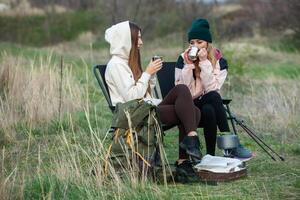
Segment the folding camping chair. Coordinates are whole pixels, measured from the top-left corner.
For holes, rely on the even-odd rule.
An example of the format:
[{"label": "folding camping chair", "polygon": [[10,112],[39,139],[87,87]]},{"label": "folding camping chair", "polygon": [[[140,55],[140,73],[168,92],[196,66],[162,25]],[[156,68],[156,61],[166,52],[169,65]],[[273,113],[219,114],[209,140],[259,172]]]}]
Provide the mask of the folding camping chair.
[{"label": "folding camping chair", "polygon": [[[168,93],[175,85],[175,76],[174,78],[176,62],[163,62],[163,66],[162,69],[157,72],[157,84],[155,88],[155,95],[159,98],[164,98]],[[229,104],[231,101],[231,99],[222,99],[223,103],[223,104],[225,107],[226,111],[228,114],[227,118],[231,121],[231,124],[233,131],[234,134],[237,134],[236,128],[234,123],[234,119],[230,111]]]},{"label": "folding camping chair", "polygon": [[[259,137],[258,137],[256,133],[245,124],[243,120],[239,119],[230,111],[229,104],[232,100],[230,99],[222,99],[223,104],[225,108],[227,115],[227,119],[230,120],[232,128],[233,133],[237,136],[237,129],[236,131],[235,123],[241,127],[262,149],[274,160],[276,161],[275,157],[268,152],[270,151],[275,155],[280,158],[281,161],[284,161],[284,157],[280,155],[276,152]],[[157,80],[158,78],[157,84],[155,88],[155,94],[160,98],[164,98],[168,93],[175,85],[175,70],[176,62],[164,62],[163,65],[162,69],[157,72]]]}]

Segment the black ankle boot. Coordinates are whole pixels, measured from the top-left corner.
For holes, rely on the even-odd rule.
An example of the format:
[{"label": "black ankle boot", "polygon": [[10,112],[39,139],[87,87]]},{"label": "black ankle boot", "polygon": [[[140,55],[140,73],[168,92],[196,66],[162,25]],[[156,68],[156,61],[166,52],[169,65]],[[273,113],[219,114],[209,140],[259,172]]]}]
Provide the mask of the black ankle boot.
[{"label": "black ankle boot", "polygon": [[197,162],[201,161],[202,157],[202,155],[200,149],[200,142],[198,136],[185,136],[183,140],[180,144],[180,147],[187,151],[185,152],[192,157],[193,161]]}]

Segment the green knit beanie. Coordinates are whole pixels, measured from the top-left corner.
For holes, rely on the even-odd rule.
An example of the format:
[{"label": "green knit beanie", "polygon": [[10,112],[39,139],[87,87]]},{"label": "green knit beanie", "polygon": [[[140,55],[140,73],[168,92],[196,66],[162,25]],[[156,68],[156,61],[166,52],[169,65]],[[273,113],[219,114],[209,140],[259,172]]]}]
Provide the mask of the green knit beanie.
[{"label": "green knit beanie", "polygon": [[192,22],[192,25],[188,33],[188,41],[192,40],[193,39],[200,39],[206,41],[210,43],[212,42],[212,39],[211,34],[209,30],[209,24],[207,20],[205,19],[200,19],[202,18],[198,19],[197,19]]}]

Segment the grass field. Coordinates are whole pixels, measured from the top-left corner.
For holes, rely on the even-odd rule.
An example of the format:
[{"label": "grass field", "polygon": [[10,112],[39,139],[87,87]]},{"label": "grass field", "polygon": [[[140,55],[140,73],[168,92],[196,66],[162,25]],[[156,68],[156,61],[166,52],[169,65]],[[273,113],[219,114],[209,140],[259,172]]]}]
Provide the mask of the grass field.
[{"label": "grass field", "polygon": [[[92,48],[96,37],[91,34],[84,34],[78,40],[49,47],[37,48],[21,46],[9,43],[0,43],[0,188],[0,199],[300,199],[300,146],[299,142],[300,116],[300,64],[298,52],[289,53],[272,49],[255,41],[250,40],[219,44],[229,61],[229,76],[222,90],[222,96],[234,99],[231,105],[231,110],[248,123],[269,145],[286,158],[285,162],[273,161],[240,129],[239,134],[243,143],[258,155],[247,163],[248,177],[233,182],[219,183],[215,186],[202,183],[184,184],[156,184],[149,181],[140,182],[133,178],[123,182],[117,178],[113,179],[91,175],[91,170],[103,165],[107,142],[110,137],[105,137],[112,116],[92,73],[93,64],[106,63],[109,59],[108,48],[102,47]],[[175,61],[182,48],[182,44],[174,42],[165,44],[165,40],[174,41],[175,35],[145,43],[142,51],[143,61],[145,65],[153,54],[162,55],[166,61]],[[169,162],[174,163],[177,158],[177,141],[178,133],[176,128],[166,132],[165,147]],[[203,144],[202,130],[198,131]],[[63,67],[61,67],[61,57],[63,57]]]}]

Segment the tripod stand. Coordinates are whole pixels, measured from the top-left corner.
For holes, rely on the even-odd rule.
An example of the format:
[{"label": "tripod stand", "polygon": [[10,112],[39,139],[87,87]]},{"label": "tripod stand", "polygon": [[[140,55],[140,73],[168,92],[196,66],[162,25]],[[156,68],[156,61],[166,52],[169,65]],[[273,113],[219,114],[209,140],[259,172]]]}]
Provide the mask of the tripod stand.
[{"label": "tripod stand", "polygon": [[234,134],[238,135],[237,134],[236,128],[234,122],[242,128],[267,154],[275,161],[276,161],[275,157],[267,150],[269,150],[274,154],[279,157],[281,161],[283,161],[285,160],[283,156],[280,155],[269,146],[260,138],[257,135],[257,134],[246,125],[245,124],[243,120],[239,119],[233,114],[230,112],[229,105],[228,105],[231,100],[223,100],[223,104],[225,105],[225,109],[228,115],[228,119],[230,119],[234,133]]}]

